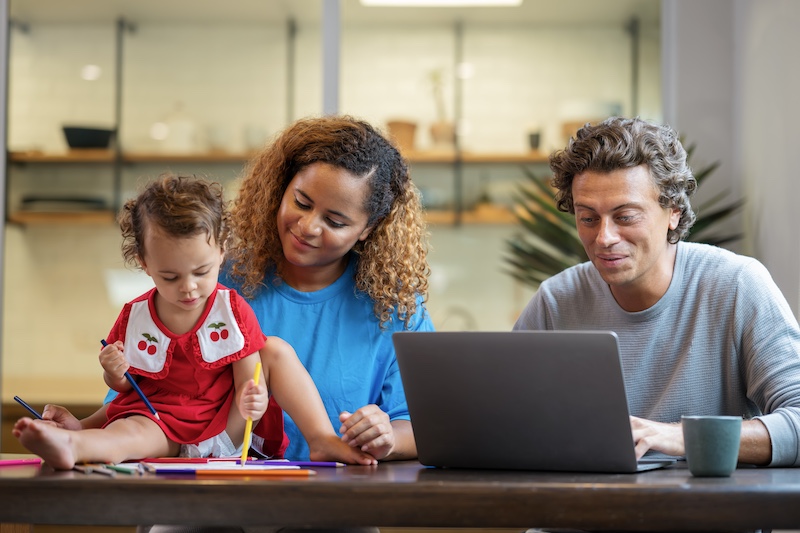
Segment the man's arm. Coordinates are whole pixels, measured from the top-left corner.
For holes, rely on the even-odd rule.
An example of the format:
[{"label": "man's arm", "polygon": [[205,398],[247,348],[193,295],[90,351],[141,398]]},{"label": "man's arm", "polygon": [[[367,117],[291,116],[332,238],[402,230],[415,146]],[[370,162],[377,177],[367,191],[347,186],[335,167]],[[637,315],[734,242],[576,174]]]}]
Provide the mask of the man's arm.
[{"label": "man's arm", "polygon": [[763,466],[770,464],[772,460],[772,445],[770,436],[766,427],[761,421],[756,419],[742,422],[740,449],[739,452],[739,462]]},{"label": "man's arm", "polygon": [[[631,416],[631,423],[637,459],[641,458],[649,449],[674,456],[680,456],[685,455],[681,423],[661,423]],[[769,464],[772,458],[771,439],[766,427],[758,420],[751,420],[742,422],[742,429],[738,462],[763,466]]]}]

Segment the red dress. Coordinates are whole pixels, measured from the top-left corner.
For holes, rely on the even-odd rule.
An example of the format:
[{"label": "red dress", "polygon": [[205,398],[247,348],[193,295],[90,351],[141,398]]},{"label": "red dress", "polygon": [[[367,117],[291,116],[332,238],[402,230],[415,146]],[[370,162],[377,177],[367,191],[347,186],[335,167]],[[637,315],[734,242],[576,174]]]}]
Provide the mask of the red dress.
[{"label": "red dress", "polygon": [[[147,416],[157,422],[169,439],[180,444],[196,444],[225,431],[229,410],[234,404],[235,391],[231,364],[261,349],[266,339],[251,308],[235,291],[218,284],[216,291],[209,298],[202,316],[192,330],[182,335],[176,335],[168,330],[157,317],[154,306],[155,288],[125,305],[107,339],[108,343],[123,340],[126,358],[131,365],[129,372],[137,377],[137,383],[162,419],[157,421],[134,390],[121,393],[108,405],[108,422],[135,414]],[[270,424],[269,433],[282,440],[283,427]]]}]

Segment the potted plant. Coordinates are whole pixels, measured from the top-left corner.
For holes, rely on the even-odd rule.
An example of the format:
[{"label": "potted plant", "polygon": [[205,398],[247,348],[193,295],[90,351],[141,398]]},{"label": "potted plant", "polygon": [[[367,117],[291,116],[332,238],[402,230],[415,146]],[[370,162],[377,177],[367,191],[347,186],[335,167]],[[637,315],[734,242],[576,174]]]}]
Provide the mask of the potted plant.
[{"label": "potted plant", "polygon": [[444,89],[445,85],[445,69],[442,67],[432,69],[429,73],[429,80],[431,84],[432,92],[436,114],[436,120],[430,125],[430,132],[434,147],[453,148],[455,143],[455,127],[453,122],[447,119],[447,115],[445,107]]},{"label": "potted plant", "polygon": [[[573,215],[559,211],[555,206],[554,192],[549,183],[549,178],[537,176],[528,168],[522,167],[528,181],[519,187],[519,194],[514,197],[515,212],[520,225],[520,231],[507,242],[510,254],[506,260],[511,269],[508,274],[525,284],[537,289],[541,282],[569,267],[589,260],[579,239]],[[719,234],[715,229],[718,224],[740,210],[743,205],[743,199],[721,205],[729,192],[723,192],[695,207],[697,218],[686,240],[720,245],[740,239],[742,235],[738,233]],[[699,187],[720,164],[716,162],[694,172]],[[695,146],[687,147],[687,156],[691,157]]]}]

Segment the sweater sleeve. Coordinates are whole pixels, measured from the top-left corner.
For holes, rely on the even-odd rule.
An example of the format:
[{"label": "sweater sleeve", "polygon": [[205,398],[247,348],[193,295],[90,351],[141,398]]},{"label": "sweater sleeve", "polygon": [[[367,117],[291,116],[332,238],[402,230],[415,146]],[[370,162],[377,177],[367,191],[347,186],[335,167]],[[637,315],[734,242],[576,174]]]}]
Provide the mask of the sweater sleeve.
[{"label": "sweater sleeve", "polygon": [[800,351],[800,328],[787,302],[765,267],[754,259],[743,270],[738,282],[735,313],[742,335],[742,353],[748,396],[764,414],[757,417],[767,428],[772,442],[772,461],[769,466],[800,466]]}]

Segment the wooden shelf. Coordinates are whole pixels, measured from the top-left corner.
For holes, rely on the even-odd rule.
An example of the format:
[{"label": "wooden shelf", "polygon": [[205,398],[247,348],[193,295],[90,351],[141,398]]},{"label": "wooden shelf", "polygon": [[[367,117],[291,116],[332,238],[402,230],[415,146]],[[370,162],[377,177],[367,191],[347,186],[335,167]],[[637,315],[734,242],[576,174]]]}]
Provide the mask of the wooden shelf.
[{"label": "wooden shelf", "polygon": [[[95,211],[65,211],[61,212],[29,211],[17,211],[9,214],[9,222],[23,225],[70,224],[109,224],[114,222],[116,216],[109,210],[97,210]],[[489,204],[482,204],[473,209],[463,211],[461,215],[461,222],[467,224],[513,224],[517,222],[515,215],[506,207]],[[451,224],[455,223],[455,211],[434,209],[426,211],[426,220],[430,225]]]},{"label": "wooden shelf", "polygon": [[109,149],[74,149],[67,152],[60,152],[48,153],[37,151],[9,152],[9,160],[13,163],[112,163],[115,159],[115,153]]},{"label": "wooden shelf", "polygon": [[[153,152],[124,152],[121,156],[121,162],[129,164],[206,163],[233,164],[245,164],[253,154],[241,152],[203,152],[184,154]],[[69,210],[48,212],[20,210],[9,214],[8,221],[25,225],[34,224],[78,223],[83,224],[105,224],[114,221],[114,212],[107,210]],[[14,163],[115,163],[116,154],[113,150],[83,149],[61,153],[25,152],[9,152],[9,160]],[[461,152],[458,160],[465,164],[526,164],[547,163],[548,155],[537,150],[521,153],[489,153]],[[514,224],[517,220],[513,213],[505,207],[483,204],[474,209],[462,211],[459,221],[466,224]],[[455,152],[443,150],[430,151],[415,151],[404,154],[410,164],[452,164],[457,161]],[[425,213],[430,224],[452,224],[456,222],[455,210],[432,210]]]},{"label": "wooden shelf", "polygon": [[[242,152],[221,152],[173,153],[151,152],[123,152],[122,161],[126,163],[178,163],[182,162],[197,163],[245,163],[254,154]],[[115,159],[114,150],[98,149],[75,149],[67,152],[56,152],[50,153],[35,151],[9,152],[9,160],[14,163],[112,163]],[[539,151],[516,153],[495,153],[461,152],[460,161],[464,163],[492,163],[496,164],[525,163],[547,163],[548,155]],[[456,160],[456,154],[452,151],[414,151],[403,154],[411,163],[453,164]]]},{"label": "wooden shelf", "polygon": [[9,222],[25,225],[44,224],[109,224],[114,222],[115,216],[113,212],[109,210],[95,210],[91,211],[17,211],[9,214],[8,218]]},{"label": "wooden shelf", "polygon": [[[242,163],[248,160],[251,154],[247,153],[219,152],[176,153],[144,152],[127,152],[122,154],[122,161],[126,163],[154,163],[177,162],[222,163]],[[82,150],[71,150],[67,152],[57,152],[49,153],[33,151],[25,152],[9,152],[9,158],[12,163],[111,163],[115,161],[116,154],[111,150],[97,149],[84,149]]]},{"label": "wooden shelf", "polygon": [[[488,152],[486,153],[465,151],[460,154],[460,161],[464,163],[508,164],[519,163],[546,163],[548,160],[548,154],[540,151],[534,151],[515,153],[496,153]],[[413,151],[404,153],[404,155],[410,163],[433,163],[450,164],[456,162],[456,155],[454,151],[443,151]]]},{"label": "wooden shelf", "polygon": [[124,152],[122,158],[123,162],[128,163],[229,163],[245,163],[253,154],[249,153],[235,152],[227,152],[219,151],[217,152],[204,152],[175,154],[155,152]]},{"label": "wooden shelf", "polygon": [[[515,224],[519,221],[512,211],[506,207],[487,203],[477,205],[474,209],[466,210],[461,213],[461,223],[468,224]],[[426,210],[426,219],[428,224],[435,225],[446,224],[453,225],[456,221],[456,213],[452,210]]]}]

